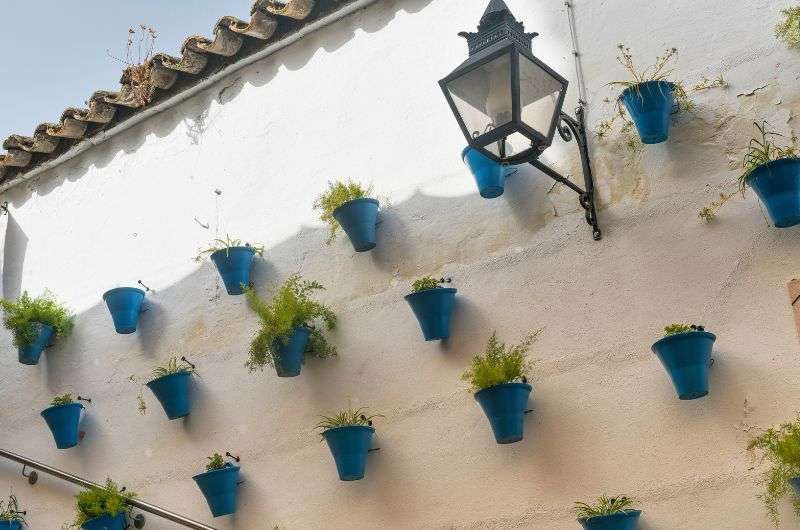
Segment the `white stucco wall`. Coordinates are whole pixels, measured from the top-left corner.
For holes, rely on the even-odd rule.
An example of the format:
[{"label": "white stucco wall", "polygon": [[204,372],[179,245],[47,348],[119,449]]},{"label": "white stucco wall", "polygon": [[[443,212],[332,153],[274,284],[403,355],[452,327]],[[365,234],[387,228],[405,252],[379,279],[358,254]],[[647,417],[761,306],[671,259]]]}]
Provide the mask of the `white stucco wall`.
[{"label": "white stucco wall", "polygon": [[[213,521],[219,529],[404,528],[577,528],[571,504],[606,492],[636,496],[644,512],[642,529],[768,529],[754,482],[758,475],[744,450],[750,430],[792,418],[797,407],[797,337],[785,289],[800,260],[800,230],[770,228],[753,193],[724,207],[714,225],[700,224],[696,213],[735,180],[734,167],[754,121],[765,117],[780,131],[791,132],[800,103],[796,89],[800,57],[775,40],[771,31],[784,0],[677,0],[670,3],[574,0],[592,124],[608,115],[606,83],[625,76],[614,60],[619,41],[647,60],[671,45],[681,50],[677,71],[689,84],[723,72],[732,87],[699,95],[697,114],[678,116],[668,143],[647,147],[642,160],[626,166],[610,143],[591,142],[605,239],[595,242],[573,195],[530,169],[510,178],[503,198],[483,201],[458,156],[464,143],[436,82],[464,58],[467,46],[455,33],[476,27],[486,0],[386,0],[236,74],[221,84],[6,194],[3,295],[49,288],[78,312],[74,335],[47,352],[38,367],[18,365],[8,332],[1,332],[2,447],[98,481],[110,475],[153,503],[206,522],[212,519],[192,478],[213,451],[241,453],[244,478],[237,516]],[[283,380],[270,373],[249,375],[243,365],[256,321],[242,298],[226,296],[214,266],[191,261],[200,246],[225,233],[267,246],[253,276],[263,294],[295,270],[330,287],[323,297],[340,315],[340,329],[331,335],[341,354],[337,360],[308,362],[299,378]],[[524,441],[508,446],[495,445],[486,419],[459,376],[493,330],[510,342],[537,328],[545,329],[534,348],[533,405]],[[310,205],[329,179],[349,177],[374,184],[377,195],[388,196],[375,251],[357,255],[344,237],[330,247]],[[700,321],[718,336],[709,397],[681,403],[649,347],[666,323]],[[313,430],[318,416],[346,406],[348,399],[387,416],[376,422],[380,451],[370,455],[365,481],[340,483],[327,448]],[[201,373],[191,417],[169,423],[150,394],[148,416],[136,414],[136,387],[126,380],[173,354],[189,355]],[[403,297],[414,278],[427,274],[451,276],[459,292],[450,341],[426,344]],[[506,0],[530,31],[538,31],[534,52],[568,78],[575,80],[564,3]],[[49,530],[72,518],[73,487],[44,476],[30,489],[13,463],[0,462],[0,487],[12,486],[29,511],[31,529]],[[75,450],[57,451],[39,413],[53,395],[69,391],[94,398],[82,424],[87,436]],[[141,280],[154,289],[136,335],[116,335],[101,295],[105,290]],[[548,149],[546,159],[566,172],[578,167],[573,145]],[[150,516],[147,529],[179,528]],[[572,84],[566,108],[574,107],[578,87]],[[785,506],[785,527],[798,524]]]}]

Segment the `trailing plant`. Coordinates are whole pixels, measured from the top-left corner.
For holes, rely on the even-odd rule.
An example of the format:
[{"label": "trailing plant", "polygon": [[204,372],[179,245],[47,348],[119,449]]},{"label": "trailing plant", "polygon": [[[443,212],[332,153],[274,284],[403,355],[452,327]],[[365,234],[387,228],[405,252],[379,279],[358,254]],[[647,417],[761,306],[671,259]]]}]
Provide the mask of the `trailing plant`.
[{"label": "trailing plant", "polygon": [[672,325],[667,325],[664,329],[665,336],[669,336],[677,334],[695,331],[705,331],[704,326],[700,325],[690,324],[692,325],[682,324],[670,324]]},{"label": "trailing plant", "polygon": [[718,199],[703,207],[698,213],[698,217],[705,222],[710,223],[716,219],[716,215],[720,208],[726,204],[727,202],[735,197],[736,193],[720,193]]},{"label": "trailing plant", "polygon": [[24,516],[26,512],[19,509],[18,501],[14,494],[10,494],[7,502],[0,501],[0,521],[13,521],[21,523],[23,525],[28,526]]},{"label": "trailing plant", "polygon": [[412,291],[416,293],[417,292],[439,288],[445,283],[450,283],[453,281],[449,278],[443,278],[437,279],[430,276],[425,276],[414,281],[412,285]]},{"label": "trailing plant", "polygon": [[44,324],[54,328],[54,337],[58,339],[69,336],[73,328],[73,316],[67,308],[56,300],[50,292],[47,291],[42,295],[33,299],[26,291],[15,301],[0,299],[0,303],[5,315],[3,323],[6,328],[12,332],[15,346],[20,348],[32,345],[36,340],[38,335],[36,323]]},{"label": "trailing plant", "polygon": [[742,164],[743,173],[739,176],[739,189],[742,194],[745,192],[748,179],[753,172],[760,166],[771,161],[787,158],[797,158],[796,138],[792,137],[792,145],[784,146],[779,146],[772,138],[784,136],[776,132],[767,130],[768,123],[762,120],[761,125],[754,121],[754,125],[758,132],[758,135],[750,140]]},{"label": "trailing plant", "polygon": [[527,376],[532,368],[533,362],[527,359],[527,352],[542,330],[538,330],[529,335],[518,344],[509,346],[499,341],[494,331],[491,336],[484,352],[473,357],[470,368],[463,373],[462,379],[470,383],[472,392],[501,384],[518,381],[527,382]]},{"label": "trailing plant", "polygon": [[776,26],[775,31],[776,37],[784,42],[791,47],[800,47],[800,6],[796,6],[781,10],[783,18]]},{"label": "trailing plant", "polygon": [[331,244],[335,239],[340,226],[332,213],[340,206],[352,200],[363,198],[367,198],[373,193],[373,186],[364,186],[359,183],[348,179],[346,182],[338,181],[329,181],[327,190],[318,196],[314,203],[313,208],[321,212],[320,219],[329,226],[329,236],[326,243]]},{"label": "trailing plant", "polygon": [[[766,491],[758,496],[764,503],[769,517],[775,525],[779,527],[780,519],[778,505],[779,501],[792,491],[788,480],[800,476],[800,416],[792,422],[783,424],[776,428],[771,428],[751,440],[748,445],[748,450],[754,455],[757,451],[761,454],[759,462],[770,461],[770,467],[764,474],[759,483],[763,485]],[[800,499],[795,494],[792,501],[795,513],[800,517]]]},{"label": "trailing plant", "polygon": [[210,471],[222,469],[226,466],[226,463],[223,456],[219,453],[215,453],[211,456],[206,458],[210,461],[206,465],[206,471]]},{"label": "trailing plant", "polygon": [[233,239],[228,235],[226,235],[225,239],[215,238],[211,243],[210,247],[200,250],[197,256],[193,259],[197,262],[203,261],[206,256],[225,249],[227,257],[231,248],[244,246],[252,249],[256,255],[263,256],[264,249],[263,245],[252,245],[246,242],[243,245],[241,239]]},{"label": "trailing plant", "polygon": [[75,399],[73,397],[71,393],[64,393],[66,394],[56,396],[50,401],[50,406],[58,406],[70,404],[75,403]]},{"label": "trailing plant", "polygon": [[[716,88],[726,88],[728,84],[722,75],[712,79],[704,77],[702,81],[687,91],[685,82],[678,80],[669,80],[675,71],[670,65],[676,60],[678,52],[677,48],[668,48],[662,55],[658,55],[652,65],[642,68],[636,66],[630,47],[619,43],[617,60],[632,79],[613,81],[608,84],[619,87],[623,90],[630,89],[638,91],[637,87],[643,83],[654,81],[663,81],[672,83],[675,100],[679,110],[692,113],[696,107],[689,97],[690,93]],[[624,150],[633,157],[642,152],[644,145],[636,132],[635,123],[631,120],[619,94],[613,101],[614,111],[611,118],[600,122],[595,133],[597,137],[601,139],[610,135],[615,130],[615,124],[619,123],[619,132]],[[605,102],[611,104],[611,99],[605,98]]]},{"label": "trailing plant", "polygon": [[363,407],[359,408],[353,408],[351,404],[348,404],[348,408],[340,412],[333,416],[320,416],[321,421],[314,427],[322,432],[335,428],[351,426],[371,426],[373,418],[384,417],[379,414],[366,415],[367,408]]},{"label": "trailing plant", "polygon": [[603,495],[598,498],[594,504],[589,504],[575,501],[575,510],[576,514],[579,519],[622,513],[627,513],[635,510],[631,507],[635,504],[635,500],[624,496],[609,497]]},{"label": "trailing plant", "polygon": [[335,329],[337,317],[331,308],[313,299],[314,293],[325,289],[319,282],[305,280],[298,274],[292,274],[278,289],[272,301],[268,303],[258,297],[252,289],[247,289],[246,294],[249,306],[258,315],[261,322],[260,327],[250,344],[249,355],[246,365],[251,373],[268,365],[274,366],[279,347],[284,346],[295,328],[301,326],[310,327],[311,333],[304,353],[314,355],[320,358],[327,358],[337,355],[336,347],[328,343],[323,331],[314,325],[322,326],[329,331]]},{"label": "trailing plant", "polygon": [[143,397],[144,387],[147,383],[165,376],[178,373],[187,373],[191,375],[197,375],[196,368],[182,357],[180,359],[174,356],[152,370],[151,375],[146,381],[142,382],[134,374],[128,378],[131,382],[139,385],[139,391],[137,397],[139,414],[145,415],[148,407]]},{"label": "trailing plant", "polygon": [[121,513],[129,513],[131,508],[126,502],[136,497],[135,493],[120,489],[118,485],[108,477],[104,487],[94,487],[80,493],[76,497],[76,517],[70,528],[80,528],[86,521],[106,515],[113,517]]}]

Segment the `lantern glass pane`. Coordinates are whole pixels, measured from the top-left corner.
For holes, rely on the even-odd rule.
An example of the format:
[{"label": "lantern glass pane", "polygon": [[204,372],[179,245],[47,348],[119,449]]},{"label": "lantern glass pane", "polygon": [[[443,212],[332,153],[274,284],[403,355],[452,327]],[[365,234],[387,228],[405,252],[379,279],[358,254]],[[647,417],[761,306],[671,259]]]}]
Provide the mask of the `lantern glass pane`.
[{"label": "lantern glass pane", "polygon": [[520,53],[520,93],[521,121],[538,132],[544,137],[548,137],[559,110],[558,105],[564,85],[541,67]]}]

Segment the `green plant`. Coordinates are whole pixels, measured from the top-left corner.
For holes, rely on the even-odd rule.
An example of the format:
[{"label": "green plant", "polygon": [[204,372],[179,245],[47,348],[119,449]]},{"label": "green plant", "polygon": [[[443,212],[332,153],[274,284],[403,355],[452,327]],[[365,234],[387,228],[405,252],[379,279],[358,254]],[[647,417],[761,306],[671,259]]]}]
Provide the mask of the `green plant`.
[{"label": "green plant", "polygon": [[23,525],[28,526],[24,517],[25,512],[19,509],[18,501],[14,494],[10,494],[7,502],[0,501],[0,521],[13,521],[21,523]]},{"label": "green plant", "polygon": [[[780,521],[778,502],[791,491],[789,479],[800,476],[800,416],[792,422],[783,424],[776,428],[771,428],[751,440],[748,445],[748,451],[754,454],[758,451],[761,455],[759,463],[769,460],[771,466],[764,474],[759,483],[765,486],[766,491],[758,497],[764,502],[768,515],[777,528]],[[800,499],[794,494],[793,499],[794,512],[800,517]]]},{"label": "green plant", "polygon": [[79,528],[87,521],[105,515],[113,517],[121,513],[127,513],[131,509],[127,501],[137,496],[133,493],[120,489],[118,485],[108,478],[104,487],[93,487],[80,493],[76,497],[77,501],[76,506],[76,518],[70,527]]},{"label": "green plant", "polygon": [[197,256],[194,258],[196,262],[202,261],[206,255],[210,255],[221,250],[226,250],[226,258],[229,254],[231,248],[244,246],[252,249],[256,255],[263,256],[264,249],[263,245],[252,245],[249,243],[244,243],[243,245],[241,239],[233,239],[228,235],[226,235],[225,239],[217,238],[213,239],[211,246],[205,249],[201,249]]},{"label": "green plant", "polygon": [[[191,375],[197,375],[196,368],[182,357],[180,360],[175,356],[169,358],[166,362],[154,368],[151,373],[151,377],[146,381],[149,382],[176,373],[187,373]],[[139,391],[137,397],[139,414],[146,415],[147,407],[143,395],[145,383],[139,381],[136,375],[132,375],[128,378],[131,382],[139,385]]]},{"label": "green plant", "polygon": [[36,341],[38,334],[37,323],[48,325],[54,329],[54,336],[59,339],[67,336],[71,333],[73,326],[73,316],[67,308],[59,303],[47,290],[43,295],[33,299],[26,291],[15,301],[0,299],[0,306],[5,313],[4,326],[12,332],[15,347],[23,347],[31,345]]},{"label": "green plant", "polygon": [[784,137],[781,134],[767,130],[768,123],[762,120],[761,125],[754,121],[754,125],[758,132],[758,137],[751,139],[749,143],[743,159],[742,166],[743,171],[739,178],[739,189],[742,194],[745,193],[747,181],[751,174],[760,166],[768,162],[785,158],[793,158],[797,157],[796,138],[792,138],[792,145],[786,146],[779,146],[771,139],[774,137]]},{"label": "green plant", "polygon": [[776,25],[775,33],[777,38],[783,41],[790,47],[800,47],[800,5],[782,10],[783,19]]},{"label": "green plant", "polygon": [[258,369],[263,370],[266,365],[274,366],[279,347],[285,344],[295,327],[304,326],[311,328],[311,333],[304,353],[323,358],[331,357],[337,354],[335,346],[329,344],[323,333],[314,323],[322,324],[328,331],[335,329],[337,317],[331,308],[312,299],[315,292],[325,289],[319,282],[305,280],[298,274],[293,274],[281,285],[270,303],[261,300],[252,289],[247,289],[246,294],[249,306],[260,317],[260,327],[250,344],[249,355],[246,365],[251,373]]},{"label": "green plant", "polygon": [[494,331],[491,336],[484,352],[473,357],[470,368],[463,373],[462,379],[469,382],[473,391],[475,391],[505,383],[520,381],[526,382],[528,374],[532,367],[533,363],[527,359],[527,352],[542,330],[538,330],[529,335],[517,345],[509,346],[499,341]]},{"label": "green plant", "polygon": [[348,408],[340,412],[333,416],[320,416],[321,420],[315,428],[323,432],[332,429],[341,427],[362,425],[366,426],[371,425],[372,419],[383,416],[379,414],[367,415],[366,413],[367,409],[364,407],[354,409],[349,403]]},{"label": "green plant", "polygon": [[698,214],[698,217],[705,222],[710,223],[716,219],[716,214],[722,206],[735,197],[736,193],[720,193],[719,198],[701,209]]},{"label": "green plant", "polygon": [[326,243],[331,244],[335,239],[340,226],[333,213],[337,208],[349,201],[361,198],[367,198],[373,193],[373,186],[366,187],[349,179],[345,182],[339,181],[329,181],[327,190],[318,196],[313,205],[313,209],[321,211],[320,219],[329,226],[329,236]]},{"label": "green plant", "polygon": [[451,283],[451,279],[447,278],[443,278],[437,279],[433,277],[429,276],[425,276],[414,281],[412,285],[412,292],[418,292],[438,288],[445,283]]},{"label": "green plant", "polygon": [[669,336],[677,334],[695,331],[703,331],[705,330],[704,326],[700,325],[690,324],[692,325],[682,324],[677,323],[665,326],[664,331],[665,336]]},{"label": "green plant", "polygon": [[51,400],[50,405],[53,406],[57,406],[70,404],[76,402],[71,393],[64,393],[66,394],[56,396]]},{"label": "green plant", "polygon": [[591,505],[583,502],[575,502],[575,511],[578,518],[583,519],[600,516],[621,513],[626,513],[633,510],[632,506],[635,504],[635,500],[624,496],[609,497],[602,495],[596,501],[596,503]]},{"label": "green plant", "polygon": [[225,468],[225,461],[223,456],[219,453],[215,453],[211,456],[207,457],[209,461],[206,467],[206,471],[211,471]]}]

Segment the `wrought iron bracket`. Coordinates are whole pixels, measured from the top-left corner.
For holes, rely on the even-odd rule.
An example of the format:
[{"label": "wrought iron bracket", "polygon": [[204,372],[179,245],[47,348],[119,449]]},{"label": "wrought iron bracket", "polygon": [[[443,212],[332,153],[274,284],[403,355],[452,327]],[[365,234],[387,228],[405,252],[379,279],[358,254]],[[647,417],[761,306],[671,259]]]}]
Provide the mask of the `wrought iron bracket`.
[{"label": "wrought iron bracket", "polygon": [[527,161],[532,165],[557,182],[565,186],[578,194],[580,206],[584,209],[586,222],[592,227],[594,240],[599,240],[603,237],[599,227],[595,203],[595,196],[593,176],[589,155],[585,121],[585,114],[584,105],[577,107],[575,119],[562,111],[557,126],[558,133],[565,142],[575,141],[579,149],[581,160],[585,189],[583,189],[559,173],[536,158]]}]

